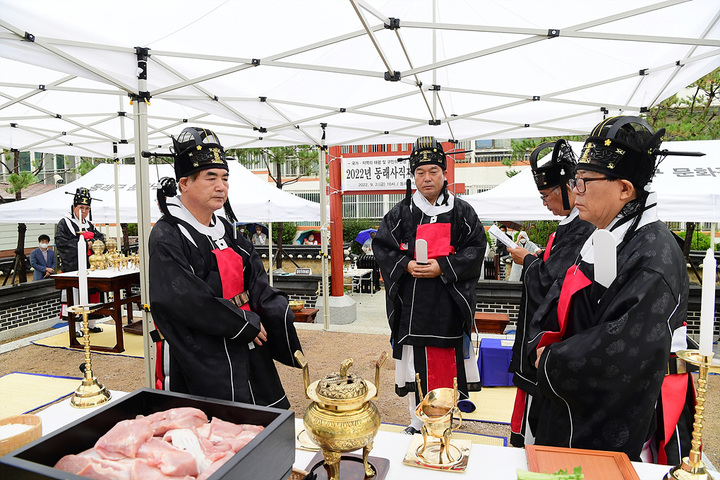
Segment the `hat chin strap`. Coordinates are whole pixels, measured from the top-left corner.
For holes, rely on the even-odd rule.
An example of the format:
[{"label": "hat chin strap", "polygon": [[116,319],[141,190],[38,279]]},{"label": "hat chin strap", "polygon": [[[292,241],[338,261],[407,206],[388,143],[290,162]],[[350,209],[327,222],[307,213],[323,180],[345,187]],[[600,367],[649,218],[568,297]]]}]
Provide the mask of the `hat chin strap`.
[{"label": "hat chin strap", "polygon": [[565,181],[564,183],[560,185],[563,204],[563,209],[568,211],[572,209],[569,202],[569,197],[567,189],[567,182]]},{"label": "hat chin strap", "polygon": [[441,190],[440,195],[443,195],[443,201],[440,205],[448,205],[449,193],[447,189],[448,184],[447,180],[444,180],[443,186]]}]

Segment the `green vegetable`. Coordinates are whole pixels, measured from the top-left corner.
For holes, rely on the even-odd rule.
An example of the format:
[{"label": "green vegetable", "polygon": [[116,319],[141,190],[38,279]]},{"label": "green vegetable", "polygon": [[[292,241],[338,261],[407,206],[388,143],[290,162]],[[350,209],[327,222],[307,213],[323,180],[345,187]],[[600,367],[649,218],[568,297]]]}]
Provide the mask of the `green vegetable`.
[{"label": "green vegetable", "polygon": [[531,472],[519,469],[517,469],[517,480],[583,480],[584,478],[581,467],[579,466],[574,468],[573,473],[569,473],[565,470],[560,470],[552,474],[546,473]]}]

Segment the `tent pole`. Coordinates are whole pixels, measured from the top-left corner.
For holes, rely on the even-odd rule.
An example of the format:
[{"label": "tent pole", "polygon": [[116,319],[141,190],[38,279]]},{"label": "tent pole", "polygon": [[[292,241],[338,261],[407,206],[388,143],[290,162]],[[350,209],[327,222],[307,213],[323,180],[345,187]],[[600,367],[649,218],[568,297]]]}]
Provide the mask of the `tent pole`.
[{"label": "tent pole", "polygon": [[[138,89],[139,95],[133,96],[135,150],[138,234],[138,251],[140,259],[140,281],[141,301],[143,305],[149,305],[149,273],[148,269],[149,257],[147,249],[151,225],[149,172],[148,159],[142,156],[142,151],[148,149],[148,132],[147,109],[149,98],[143,98],[143,92],[147,93],[147,67],[148,49],[136,48],[138,63]],[[152,327],[151,314],[143,307],[142,315],[145,373],[145,383],[148,388],[154,388],[155,347],[150,338],[149,333]]]},{"label": "tent pole", "polygon": [[272,222],[268,222],[268,257],[269,261],[268,265],[269,285],[274,287],[273,262],[273,247],[272,226]]},{"label": "tent pole", "polygon": [[118,251],[122,251],[122,238],[120,218],[120,205],[118,185],[119,183],[119,159],[117,155],[117,143],[113,141],[114,163],[114,176],[115,198],[116,235],[116,241]]},{"label": "tent pole", "polygon": [[327,219],[327,210],[326,171],[326,151],[324,129],[323,123],[323,132],[322,143],[319,154],[319,175],[320,189],[321,243],[322,281],[323,309],[323,316],[324,320],[323,329],[328,332],[330,328],[329,311],[329,293],[328,270],[327,260],[328,256]]}]

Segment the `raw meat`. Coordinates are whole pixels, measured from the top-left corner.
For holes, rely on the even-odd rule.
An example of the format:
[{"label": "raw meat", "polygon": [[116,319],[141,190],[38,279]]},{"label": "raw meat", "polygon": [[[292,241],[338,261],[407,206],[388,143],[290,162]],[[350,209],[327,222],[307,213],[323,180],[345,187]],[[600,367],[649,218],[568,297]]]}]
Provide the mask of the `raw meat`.
[{"label": "raw meat", "polygon": [[75,455],[67,455],[58,461],[54,468],[98,480],[206,480],[237,452],[251,441],[265,427],[253,425],[239,425],[214,417],[210,423],[203,411],[193,408],[176,408],[129,420],[120,421],[96,442],[93,448]]}]

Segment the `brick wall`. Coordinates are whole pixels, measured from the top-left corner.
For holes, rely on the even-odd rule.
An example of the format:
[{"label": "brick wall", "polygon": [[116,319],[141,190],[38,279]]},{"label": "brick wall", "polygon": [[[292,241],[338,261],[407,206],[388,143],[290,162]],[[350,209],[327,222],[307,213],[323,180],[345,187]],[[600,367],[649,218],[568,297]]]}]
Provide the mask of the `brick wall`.
[{"label": "brick wall", "polygon": [[0,332],[19,327],[29,325],[54,318],[59,318],[60,308],[60,302],[59,298],[45,300],[37,302],[32,302],[22,306],[5,309],[0,309]]},{"label": "brick wall", "polygon": [[60,309],[60,292],[54,288],[54,281],[49,280],[32,282],[0,288],[0,338],[12,338],[11,330],[54,319],[59,319]]},{"label": "brick wall", "polygon": [[[477,298],[476,311],[491,313],[504,313],[509,314],[510,318],[508,329],[516,330],[522,286],[521,282],[512,282],[488,280],[488,281],[481,280],[476,289]],[[688,334],[695,339],[699,336],[701,287],[697,285],[691,285],[689,290],[688,311],[686,319],[688,328]],[[716,293],[716,300],[714,332],[715,339],[720,333],[720,293]]]}]

